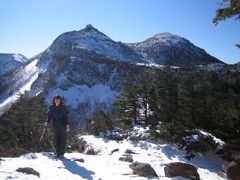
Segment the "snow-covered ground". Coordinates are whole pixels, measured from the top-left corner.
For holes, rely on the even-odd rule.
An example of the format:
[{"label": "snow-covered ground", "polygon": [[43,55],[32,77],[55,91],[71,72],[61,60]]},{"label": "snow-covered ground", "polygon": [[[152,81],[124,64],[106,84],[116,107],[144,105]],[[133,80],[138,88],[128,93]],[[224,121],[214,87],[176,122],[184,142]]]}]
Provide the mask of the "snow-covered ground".
[{"label": "snow-covered ground", "polygon": [[[119,141],[109,140],[99,137],[91,136],[83,136],[83,138],[97,150],[101,150],[98,155],[87,155],[79,153],[66,153],[65,156],[67,159],[58,160],[53,159],[50,153],[35,153],[24,155],[18,158],[3,158],[5,161],[1,161],[0,170],[0,179],[39,179],[37,176],[21,174],[15,171],[18,167],[31,167],[40,173],[40,179],[51,179],[64,180],[68,179],[72,180],[77,179],[92,179],[113,180],[135,179],[140,180],[149,178],[133,175],[128,162],[123,162],[118,160],[127,149],[133,150],[138,154],[133,154],[133,160],[136,161],[149,163],[155,170],[159,176],[157,179],[166,180],[171,179],[180,180],[186,178],[180,177],[168,178],[164,176],[164,167],[166,163],[173,162],[184,162],[189,163],[197,167],[201,180],[217,180],[226,179],[219,175],[222,174],[221,166],[224,161],[216,155],[208,154],[203,157],[196,157],[189,161],[184,158],[185,152],[174,147],[168,144],[157,144],[145,141],[135,142],[127,140]],[[72,160],[66,160],[75,158],[82,158],[86,161],[84,163],[76,162]],[[111,155],[111,151],[116,148],[120,150]]]}]

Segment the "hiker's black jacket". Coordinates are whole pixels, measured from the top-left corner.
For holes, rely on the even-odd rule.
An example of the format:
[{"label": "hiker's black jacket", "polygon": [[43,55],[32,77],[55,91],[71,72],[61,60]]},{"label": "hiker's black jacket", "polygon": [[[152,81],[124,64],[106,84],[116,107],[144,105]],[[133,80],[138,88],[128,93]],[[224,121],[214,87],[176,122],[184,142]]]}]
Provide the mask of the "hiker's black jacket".
[{"label": "hiker's black jacket", "polygon": [[66,106],[63,104],[58,105],[60,106],[51,105],[48,111],[48,121],[47,119],[48,125],[52,120],[52,123],[54,127],[65,127],[69,124],[68,121],[68,112]]}]

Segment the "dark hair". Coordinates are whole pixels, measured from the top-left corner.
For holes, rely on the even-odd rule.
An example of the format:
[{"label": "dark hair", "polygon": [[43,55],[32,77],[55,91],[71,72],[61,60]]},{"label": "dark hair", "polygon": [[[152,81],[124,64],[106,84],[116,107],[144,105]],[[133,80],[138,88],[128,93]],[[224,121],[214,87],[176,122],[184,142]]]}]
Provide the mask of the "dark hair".
[{"label": "dark hair", "polygon": [[60,105],[62,105],[62,97],[59,95],[55,95],[53,98],[52,104],[55,106],[55,99],[59,99],[60,101]]}]

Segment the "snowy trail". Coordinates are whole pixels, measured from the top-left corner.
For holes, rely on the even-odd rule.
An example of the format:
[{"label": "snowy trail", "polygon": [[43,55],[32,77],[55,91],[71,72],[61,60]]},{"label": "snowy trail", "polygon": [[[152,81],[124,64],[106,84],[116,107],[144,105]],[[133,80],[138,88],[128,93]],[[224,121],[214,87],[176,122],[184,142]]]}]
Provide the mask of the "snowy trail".
[{"label": "snowy trail", "polygon": [[[132,170],[128,167],[129,163],[120,161],[117,159],[124,153],[126,149],[133,149],[137,154],[133,154],[133,160],[136,161],[150,163],[160,177],[156,178],[151,178],[153,179],[170,180],[168,179],[177,180],[185,179],[187,178],[180,177],[170,178],[164,177],[164,172],[163,168],[166,163],[180,161],[190,163],[196,166],[202,180],[219,180],[226,179],[219,175],[221,172],[221,164],[225,162],[215,155],[209,154],[204,157],[196,157],[191,162],[183,158],[184,152],[177,149],[167,144],[157,144],[141,141],[138,143],[133,143],[127,140],[120,141],[118,142],[92,136],[83,136],[85,140],[93,146],[97,150],[102,151],[97,155],[87,155],[79,153],[66,153],[65,157],[69,159],[76,158],[82,158],[86,161],[84,163],[72,161],[67,159],[57,160],[51,158],[50,153],[33,153],[22,156],[18,158],[3,158],[5,161],[1,161],[0,170],[0,179],[43,179],[43,180],[52,179],[64,180],[69,179],[73,180],[82,179],[95,179],[110,180],[114,179],[119,180],[135,179],[139,180],[148,179],[148,178],[132,175]],[[19,173],[14,170],[20,167],[31,167],[40,173],[40,178],[36,176]],[[110,155],[111,151],[116,148],[120,150]]]}]

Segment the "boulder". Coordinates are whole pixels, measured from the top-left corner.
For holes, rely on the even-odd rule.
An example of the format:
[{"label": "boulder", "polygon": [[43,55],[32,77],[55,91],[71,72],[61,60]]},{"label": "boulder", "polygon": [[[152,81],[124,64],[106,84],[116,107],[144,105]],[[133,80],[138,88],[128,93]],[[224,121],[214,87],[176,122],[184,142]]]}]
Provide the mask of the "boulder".
[{"label": "boulder", "polygon": [[146,163],[135,162],[129,165],[129,166],[133,171],[134,174],[137,174],[141,176],[153,176],[157,177],[158,176],[156,172],[151,166],[150,164]]},{"label": "boulder", "polygon": [[194,166],[190,164],[179,162],[173,162],[175,163],[170,163],[165,166],[164,168],[165,176],[168,177],[181,176],[192,179],[196,180],[200,180],[200,177],[197,171],[197,168]]},{"label": "boulder", "polygon": [[240,180],[240,162],[235,162],[233,161],[227,165],[223,165],[224,172],[225,172],[228,179],[231,180]]},{"label": "boulder", "polygon": [[16,169],[17,172],[21,172],[22,173],[34,175],[40,177],[40,173],[36,171],[32,168],[28,167],[22,167],[24,168],[20,168]]},{"label": "boulder", "polygon": [[120,156],[119,161],[129,162],[133,162],[133,161],[132,157],[127,157],[123,156],[125,157],[121,157]]}]

